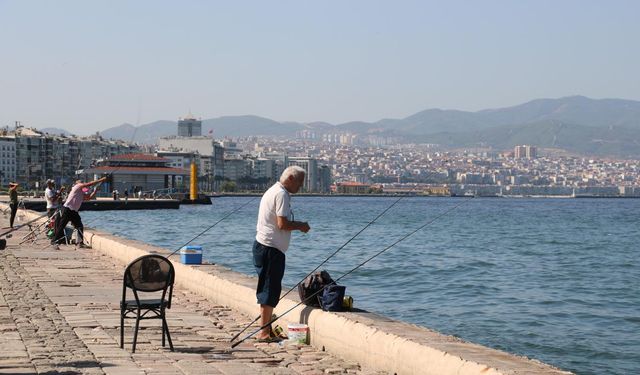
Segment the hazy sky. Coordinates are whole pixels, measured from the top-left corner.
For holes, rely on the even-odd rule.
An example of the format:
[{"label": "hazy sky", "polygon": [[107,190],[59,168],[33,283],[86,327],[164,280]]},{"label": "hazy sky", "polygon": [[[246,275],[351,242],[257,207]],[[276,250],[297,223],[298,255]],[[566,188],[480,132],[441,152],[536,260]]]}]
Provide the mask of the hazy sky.
[{"label": "hazy sky", "polygon": [[508,106],[543,97],[558,97],[579,94],[595,98],[611,97],[640,100],[640,1],[443,1],[224,1],[8,1],[0,0],[0,125],[11,125],[16,120],[33,127],[59,127],[82,134],[126,123],[142,124],[161,119],[174,120],[190,111],[198,117],[209,118],[227,115],[255,114],[281,121],[325,121],[337,123],[355,120],[373,121],[383,118],[401,118],[428,108],[475,110]]}]

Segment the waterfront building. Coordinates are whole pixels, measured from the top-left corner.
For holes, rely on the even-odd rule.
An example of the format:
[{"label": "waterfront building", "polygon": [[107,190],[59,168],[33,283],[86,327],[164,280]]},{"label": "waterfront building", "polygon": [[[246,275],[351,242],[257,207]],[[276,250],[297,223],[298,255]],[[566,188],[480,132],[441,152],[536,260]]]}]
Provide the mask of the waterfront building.
[{"label": "waterfront building", "polygon": [[447,186],[428,186],[424,188],[423,193],[424,195],[433,196],[449,196],[452,194]]},{"label": "waterfront building", "polygon": [[323,165],[318,168],[318,191],[321,193],[328,193],[331,191],[332,179],[331,173],[331,169],[328,165]]},{"label": "waterfront building", "polygon": [[336,184],[336,192],[339,194],[368,194],[371,190],[371,185],[357,182],[343,182]]},{"label": "waterfront building", "polygon": [[99,178],[106,174],[111,174],[109,180],[102,184],[102,191],[107,194],[115,189],[122,193],[125,189],[131,190],[141,190],[146,193],[154,190],[173,189],[183,190],[189,188],[190,170],[183,168],[177,168],[169,166],[172,160],[149,154],[122,154],[99,161],[95,167],[85,169],[82,173],[83,179],[90,179]]},{"label": "waterfront building", "polygon": [[273,160],[273,175],[277,180],[281,175],[286,167],[289,165],[289,158],[286,153],[270,152],[261,152],[258,156],[268,159]]},{"label": "waterfront building", "polygon": [[223,146],[219,142],[214,142],[213,149],[213,153],[211,156],[211,168],[213,176],[217,180],[224,178],[224,156],[225,150]]},{"label": "waterfront building", "polygon": [[132,152],[137,150],[137,146],[120,141],[105,141],[98,135],[86,137],[48,135],[31,128],[17,127],[14,131],[6,133],[5,137],[13,137],[15,145],[15,180],[23,185],[25,189],[42,188],[46,179],[53,179],[59,184],[68,184],[75,180],[77,172],[93,165],[97,159],[104,158],[119,154]]},{"label": "waterfront building", "polygon": [[8,185],[8,183],[16,180],[16,145],[15,136],[7,136],[0,136],[0,185],[4,187]]},{"label": "waterfront building", "polygon": [[249,160],[241,158],[236,158],[232,159],[224,159],[224,178],[233,181],[237,181],[243,178],[251,175],[251,163]]},{"label": "waterfront building", "polygon": [[258,179],[266,179],[269,181],[274,182],[277,177],[275,174],[275,161],[271,159],[265,158],[256,158],[254,159],[250,159],[252,164],[251,177]]},{"label": "waterfront building", "polygon": [[288,157],[288,166],[299,166],[305,170],[305,180],[304,184],[302,188],[302,192],[318,192],[318,168],[317,159],[310,157]]}]

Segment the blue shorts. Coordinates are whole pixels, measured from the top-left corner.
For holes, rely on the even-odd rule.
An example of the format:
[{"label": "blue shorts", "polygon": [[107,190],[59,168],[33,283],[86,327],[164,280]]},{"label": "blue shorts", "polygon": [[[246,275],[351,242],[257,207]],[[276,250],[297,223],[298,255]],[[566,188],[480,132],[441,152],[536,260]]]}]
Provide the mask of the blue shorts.
[{"label": "blue shorts", "polygon": [[256,292],[257,302],[262,305],[268,305],[274,307],[278,304],[282,288],[281,284],[285,268],[285,254],[276,248],[263,245],[254,240],[253,251],[253,260],[256,271],[258,275],[258,282]]}]

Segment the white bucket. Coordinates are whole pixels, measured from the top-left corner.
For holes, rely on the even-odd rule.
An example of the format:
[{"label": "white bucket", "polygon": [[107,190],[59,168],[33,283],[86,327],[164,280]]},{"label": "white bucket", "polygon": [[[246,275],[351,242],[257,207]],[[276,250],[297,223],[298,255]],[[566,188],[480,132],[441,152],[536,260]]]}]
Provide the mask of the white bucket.
[{"label": "white bucket", "polygon": [[290,341],[297,343],[303,344],[307,344],[308,336],[308,326],[305,324],[288,324],[288,337]]}]

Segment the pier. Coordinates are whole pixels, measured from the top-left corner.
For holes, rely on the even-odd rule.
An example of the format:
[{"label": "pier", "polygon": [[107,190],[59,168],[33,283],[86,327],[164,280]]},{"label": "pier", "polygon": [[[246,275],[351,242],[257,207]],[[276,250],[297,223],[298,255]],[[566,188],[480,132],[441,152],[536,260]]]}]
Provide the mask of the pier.
[{"label": "pier", "polygon": [[[166,209],[179,209],[182,201],[175,199],[145,199],[131,198],[127,200],[122,199],[116,200],[109,198],[100,198],[82,202],[81,211],[94,211],[117,210],[143,210]],[[20,206],[32,211],[42,212],[46,211],[46,201],[42,198],[24,198]],[[2,197],[2,202],[7,202],[8,197]]]},{"label": "pier", "polygon": [[[143,322],[135,355],[131,353],[132,323],[126,322],[124,350],[119,348],[119,303],[121,298],[123,269],[130,261],[142,255],[152,253],[168,255],[168,250],[87,228],[86,237],[91,249],[77,249],[72,246],[61,246],[61,250],[53,250],[45,239],[19,246],[20,239],[29,231],[25,226],[8,239],[8,248],[0,253],[0,347],[12,349],[0,352],[0,373],[22,373],[69,372],[93,374],[308,374],[457,374],[569,374],[552,366],[471,343],[424,328],[390,319],[367,311],[332,313],[300,305],[276,323],[284,327],[289,323],[305,322],[310,327],[310,345],[263,344],[250,339],[231,351],[229,339],[253,319],[257,311],[255,300],[255,279],[214,264],[182,265],[176,256],[170,258],[176,270],[176,282],[172,306],[166,315],[176,351],[160,346],[161,334],[158,321]],[[275,312],[280,315],[298,302],[296,297],[282,299]],[[26,220],[37,214],[28,212]],[[8,217],[0,217],[5,226]]]}]

